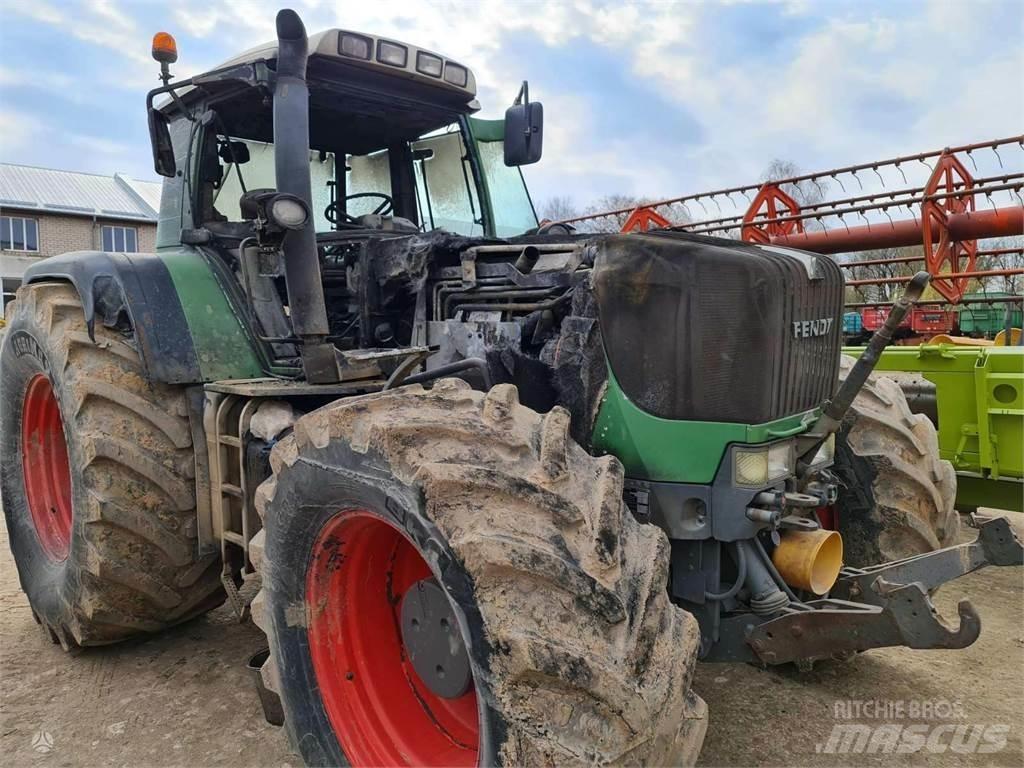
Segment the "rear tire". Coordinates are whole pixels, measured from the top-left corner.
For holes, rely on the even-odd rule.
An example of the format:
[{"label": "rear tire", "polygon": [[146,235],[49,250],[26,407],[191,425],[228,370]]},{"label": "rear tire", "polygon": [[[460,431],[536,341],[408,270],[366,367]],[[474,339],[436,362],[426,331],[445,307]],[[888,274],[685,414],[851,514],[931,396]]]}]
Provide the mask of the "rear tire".
[{"label": "rear tire", "polygon": [[[667,592],[668,541],[661,530],[635,522],[622,503],[622,468],[614,457],[592,458],[568,437],[569,414],[559,407],[543,417],[518,404],[515,386],[498,385],[485,396],[457,380],[443,380],[427,392],[418,386],[337,402],[302,417],[272,452],[273,476],[259,487],[256,499],[265,523],[251,550],[264,579],[252,613],[269,638],[272,656],[262,672],[266,683],[280,694],[291,742],[309,765],[408,763],[543,765],[624,763],[682,765],[696,760],[706,727],[706,706],[690,689],[699,636],[695,619],[670,603]],[[365,671],[351,655],[367,631],[378,639],[372,650],[392,644],[391,663],[409,665],[397,622],[361,610],[358,593],[379,591],[395,607],[402,601],[397,555],[368,560],[354,533],[323,537],[348,516],[375,520],[395,530],[396,549],[413,547],[444,591],[466,640],[475,694],[473,738],[463,731],[440,751],[416,754],[387,745],[446,730],[419,693],[411,704],[401,689],[418,689],[425,683],[411,671],[376,701],[383,702],[345,742],[346,721],[329,701],[336,695],[360,701],[378,673]],[[344,580],[347,566],[364,579],[334,601],[315,586],[327,558],[327,572]],[[328,671],[314,661],[324,623],[334,621],[340,634]],[[391,729],[374,730],[373,718],[391,722]]]},{"label": "rear tire", "polygon": [[[954,506],[957,488],[955,471],[950,463],[940,458],[936,430],[926,416],[912,413],[898,383],[883,376],[872,375],[856,397],[837,435],[834,470],[842,482],[837,503],[838,528],[843,537],[846,564],[863,567],[927,552],[957,543],[960,521]],[[854,363],[854,359],[844,355],[841,359],[840,380],[844,379]]]},{"label": "rear tire", "polygon": [[[118,334],[97,324],[94,344],[88,336],[81,303],[75,290],[64,283],[23,285],[7,312],[8,326],[0,356],[3,405],[0,415],[0,454],[3,509],[20,580],[36,618],[65,649],[111,643],[178,623],[219,605],[223,600],[217,556],[197,558],[194,454],[183,388],[149,383],[136,351]],[[36,425],[47,423],[46,438]],[[47,514],[58,520],[64,521],[47,525]]]}]

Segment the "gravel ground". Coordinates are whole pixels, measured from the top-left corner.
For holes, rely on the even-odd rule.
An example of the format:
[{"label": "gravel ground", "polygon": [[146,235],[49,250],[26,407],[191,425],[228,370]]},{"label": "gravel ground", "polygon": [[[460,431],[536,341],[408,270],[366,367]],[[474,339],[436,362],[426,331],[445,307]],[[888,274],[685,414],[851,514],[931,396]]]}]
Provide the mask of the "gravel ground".
[{"label": "gravel ground", "polygon": [[[790,766],[888,765],[909,766],[1021,766],[1024,762],[1022,711],[1024,701],[1024,615],[1021,567],[977,572],[942,590],[936,600],[942,615],[955,616],[956,600],[969,597],[981,614],[984,626],[980,640],[964,651],[878,650],[844,664],[823,664],[806,673],[787,667],[764,670],[750,665],[702,665],[694,685],[710,706],[711,721],[700,763],[709,766],[783,765]],[[248,657],[260,647],[261,635],[251,624],[237,625],[226,607],[147,641],[85,651],[71,658],[43,637],[20,590],[4,532],[0,536],[0,754],[9,766],[297,766],[301,762],[290,752],[280,730],[265,723],[244,666]],[[853,722],[893,728],[920,723],[924,737],[933,734],[945,751],[922,750],[903,754],[829,754],[827,745],[834,726]],[[948,748],[955,725],[1006,726],[1005,745],[996,752],[967,754]],[[854,708],[859,701],[890,712],[880,717],[837,718],[837,708]],[[912,709],[930,706],[937,717],[911,719]]]}]

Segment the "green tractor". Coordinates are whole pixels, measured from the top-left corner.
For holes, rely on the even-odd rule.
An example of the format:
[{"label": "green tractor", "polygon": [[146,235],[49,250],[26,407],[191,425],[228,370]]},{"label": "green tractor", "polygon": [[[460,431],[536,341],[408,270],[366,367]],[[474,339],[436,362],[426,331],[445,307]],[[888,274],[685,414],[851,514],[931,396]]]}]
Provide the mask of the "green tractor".
[{"label": "green tractor", "polygon": [[685,764],[697,759],[707,708],[689,686],[697,659],[777,664],[846,657],[874,647],[959,648],[978,638],[980,620],[966,601],[952,630],[936,616],[928,591],[984,564],[1020,564],[1022,548],[1003,519],[980,520],[977,542],[956,546],[955,479],[926,420],[911,414],[898,386],[868,377],[880,350],[926,281],[916,278],[857,364],[840,358],[843,277],[828,257],[664,230],[640,235],[586,235],[558,225],[539,226],[518,167],[541,158],[542,109],[524,89],[501,121],[479,120],[471,70],[443,56],[394,40],[334,29],[309,37],[294,11],[277,15],[277,39],[196,77],[172,83],[173,39],[159,34],[153,44],[165,83],[147,96],[154,162],[164,181],[155,254],[72,253],[34,264],[9,309],[2,353],[2,492],[11,547],[36,620],[68,651],[155,632],[229,601],[242,617],[250,610],[270,645],[258,673],[298,753],[312,765]]}]

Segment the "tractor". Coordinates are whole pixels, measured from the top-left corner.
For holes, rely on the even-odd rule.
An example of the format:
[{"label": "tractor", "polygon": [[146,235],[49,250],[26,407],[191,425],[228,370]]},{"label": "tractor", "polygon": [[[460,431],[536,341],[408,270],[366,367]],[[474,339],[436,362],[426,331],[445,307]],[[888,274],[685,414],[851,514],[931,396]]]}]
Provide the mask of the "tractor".
[{"label": "tractor", "polygon": [[966,601],[953,629],[940,620],[928,596],[940,584],[982,566],[1020,564],[1022,547],[1003,518],[977,519],[977,540],[959,545],[954,472],[938,455],[934,427],[910,412],[898,386],[870,371],[928,278],[915,277],[859,360],[841,359],[843,277],[829,257],[676,232],[592,235],[538,222],[519,168],[542,157],[543,111],[524,86],[502,120],[479,120],[474,73],[441,54],[388,38],[336,28],[308,37],[298,14],[284,9],[276,17],[277,39],[185,81],[171,77],[177,47],[167,33],[153,38],[163,83],[146,97],[154,167],[164,179],[155,254],[70,253],[33,264],[9,308],[2,352],[2,494],[12,552],[34,616],[49,638],[70,651],[160,631],[227,602],[266,633],[258,676],[296,751],[309,765],[689,764],[700,751],[708,713],[690,683],[697,660],[783,664],[845,658],[875,647],[960,648],[979,637],[979,617]]}]

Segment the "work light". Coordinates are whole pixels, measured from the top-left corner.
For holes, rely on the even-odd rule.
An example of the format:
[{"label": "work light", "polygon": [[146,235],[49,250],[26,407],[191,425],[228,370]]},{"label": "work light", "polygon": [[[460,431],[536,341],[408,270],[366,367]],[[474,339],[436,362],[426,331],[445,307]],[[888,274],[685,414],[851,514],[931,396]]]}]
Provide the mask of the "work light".
[{"label": "work light", "polygon": [[372,44],[370,39],[363,36],[349,33],[342,33],[339,39],[339,53],[349,57],[365,60],[369,60],[371,57]]},{"label": "work light", "polygon": [[830,463],[834,460],[835,452],[835,435],[833,432],[818,449],[811,462],[811,466],[814,467]]},{"label": "work light", "polygon": [[459,87],[465,87],[468,80],[468,72],[466,68],[452,62],[448,62],[445,68],[444,77],[445,81]]},{"label": "work light", "polygon": [[442,73],[443,63],[441,58],[426,52],[421,51],[417,53],[416,64],[416,70],[420,73],[433,77],[441,78]]},{"label": "work light", "polygon": [[794,468],[793,445],[790,440],[766,446],[738,449],[734,450],[734,481],[736,485],[751,487],[762,487],[776,481],[783,479],[792,473]]},{"label": "work light", "polygon": [[403,45],[387,41],[381,40],[378,43],[377,56],[377,60],[382,63],[392,66],[399,67],[405,67],[408,59],[408,49]]},{"label": "work light", "polygon": [[267,209],[269,217],[273,223],[282,228],[293,230],[301,229],[307,221],[309,213],[308,209],[301,199],[295,196],[287,194],[278,194],[272,200]]}]

